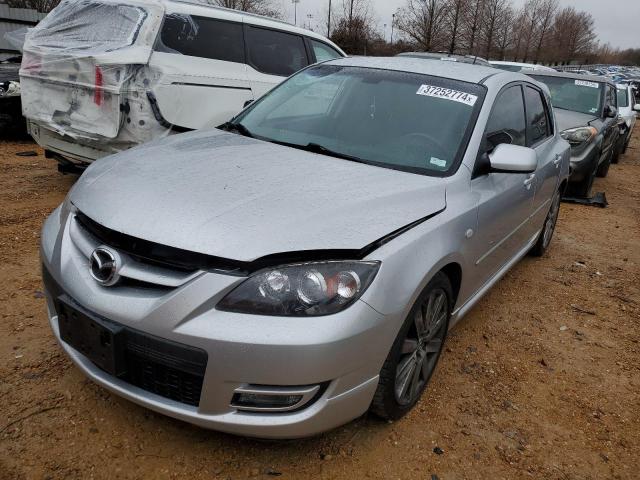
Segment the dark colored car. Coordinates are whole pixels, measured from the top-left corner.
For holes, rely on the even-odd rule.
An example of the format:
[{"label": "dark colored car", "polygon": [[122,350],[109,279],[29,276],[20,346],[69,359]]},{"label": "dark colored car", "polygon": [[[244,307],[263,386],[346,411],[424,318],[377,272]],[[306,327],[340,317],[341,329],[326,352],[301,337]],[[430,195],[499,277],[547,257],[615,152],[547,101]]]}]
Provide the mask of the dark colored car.
[{"label": "dark colored car", "polygon": [[20,68],[21,56],[9,58],[0,62],[0,131],[12,133],[26,133],[26,125],[22,116],[19,77],[18,73]]},{"label": "dark colored car", "polygon": [[397,55],[397,56],[418,58],[428,60],[435,60],[456,62],[486,66],[490,67],[492,65],[485,59],[477,56],[469,55],[463,55],[451,54],[447,52],[443,53],[439,52],[405,52]]},{"label": "dark colored car", "polygon": [[563,138],[571,144],[571,174],[567,191],[569,196],[589,197],[595,176],[605,177],[611,164],[619,150],[617,144],[620,132],[617,105],[617,87],[609,78],[572,73],[555,73],[531,74],[530,76],[548,86],[556,115],[558,126],[562,133]]}]

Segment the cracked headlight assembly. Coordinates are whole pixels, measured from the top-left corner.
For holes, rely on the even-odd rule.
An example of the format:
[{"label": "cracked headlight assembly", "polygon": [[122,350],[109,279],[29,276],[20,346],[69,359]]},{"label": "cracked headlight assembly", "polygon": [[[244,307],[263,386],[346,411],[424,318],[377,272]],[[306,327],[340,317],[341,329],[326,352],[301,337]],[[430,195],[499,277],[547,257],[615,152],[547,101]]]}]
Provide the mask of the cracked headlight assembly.
[{"label": "cracked headlight assembly", "polygon": [[562,132],[561,133],[562,138],[569,142],[573,147],[582,145],[591,141],[597,134],[597,129],[589,126],[590,127],[581,127],[569,129]]},{"label": "cracked headlight assembly", "polygon": [[252,275],[223,298],[215,308],[226,311],[249,314],[302,317],[329,315],[345,309],[362,296],[377,274],[381,262],[367,261],[326,261],[288,265],[267,269]]}]

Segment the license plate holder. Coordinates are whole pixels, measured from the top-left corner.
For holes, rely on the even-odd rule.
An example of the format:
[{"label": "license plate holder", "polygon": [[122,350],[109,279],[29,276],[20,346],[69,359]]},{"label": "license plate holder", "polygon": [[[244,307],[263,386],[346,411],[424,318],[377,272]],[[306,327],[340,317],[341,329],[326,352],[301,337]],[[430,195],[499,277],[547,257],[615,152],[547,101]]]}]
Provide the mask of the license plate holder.
[{"label": "license plate holder", "polygon": [[61,339],[90,360],[101,369],[110,374],[119,377],[126,375],[125,342],[126,333],[123,327],[96,316],[85,310],[74,302],[66,294],[56,298],[56,309],[60,334]]}]

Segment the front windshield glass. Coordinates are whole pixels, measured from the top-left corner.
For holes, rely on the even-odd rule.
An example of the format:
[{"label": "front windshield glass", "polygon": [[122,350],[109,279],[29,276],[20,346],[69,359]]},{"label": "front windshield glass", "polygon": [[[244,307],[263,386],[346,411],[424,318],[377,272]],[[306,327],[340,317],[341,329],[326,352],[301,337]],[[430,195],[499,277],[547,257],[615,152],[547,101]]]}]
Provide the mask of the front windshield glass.
[{"label": "front windshield glass", "polygon": [[481,106],[485,87],[474,84],[412,73],[367,68],[321,65],[304,70],[276,88],[235,120],[245,132],[258,138],[319,153],[405,171],[441,177],[457,166],[459,157],[465,152],[467,133],[474,123],[472,119]]},{"label": "front windshield glass", "polygon": [[617,95],[618,107],[627,107],[629,106],[629,102],[628,89],[624,88],[625,89],[618,89],[617,91]]},{"label": "front windshield glass", "polygon": [[537,80],[546,84],[549,88],[553,106],[557,108],[588,114],[599,115],[602,108],[602,96],[603,86],[601,83],[588,80],[538,75],[529,75]]}]

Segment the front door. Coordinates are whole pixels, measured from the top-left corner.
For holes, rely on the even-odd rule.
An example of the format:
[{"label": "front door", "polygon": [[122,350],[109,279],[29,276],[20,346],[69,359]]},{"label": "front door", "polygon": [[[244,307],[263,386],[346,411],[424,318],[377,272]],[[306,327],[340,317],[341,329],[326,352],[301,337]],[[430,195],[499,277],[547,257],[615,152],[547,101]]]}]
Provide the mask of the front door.
[{"label": "front door", "polygon": [[[490,172],[476,175],[471,182],[471,187],[478,200],[478,225],[474,237],[475,276],[480,284],[495,274],[521,250],[531,237],[529,218],[532,212],[535,189],[535,174]],[[489,119],[482,148],[484,152],[480,152],[479,163],[483,153],[490,154],[500,144],[505,143],[526,146],[526,122],[522,86],[518,83],[505,88],[498,96]],[[481,288],[479,283],[475,288]]]}]

